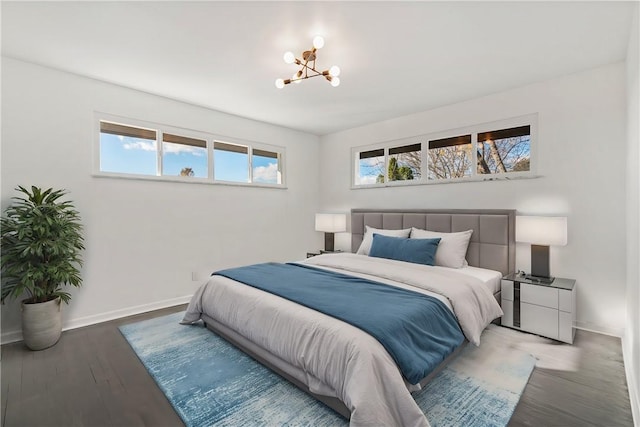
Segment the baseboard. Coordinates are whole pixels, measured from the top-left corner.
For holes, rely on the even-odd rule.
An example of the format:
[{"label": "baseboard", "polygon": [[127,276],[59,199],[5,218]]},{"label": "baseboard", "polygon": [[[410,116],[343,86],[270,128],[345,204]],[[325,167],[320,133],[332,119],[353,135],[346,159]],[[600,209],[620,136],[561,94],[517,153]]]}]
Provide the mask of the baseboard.
[{"label": "baseboard", "polygon": [[22,341],[23,338],[21,329],[17,331],[12,331],[4,333],[2,333],[0,340],[0,342],[2,345],[14,342],[21,341]]},{"label": "baseboard", "polygon": [[626,334],[622,337],[622,347],[623,359],[630,402],[634,424],[635,427],[640,427],[640,391],[637,387],[639,378],[637,377],[638,373],[633,372],[633,364],[631,358],[632,357],[629,350],[631,346],[628,342],[628,338]]},{"label": "baseboard", "polygon": [[[181,297],[120,309],[94,315],[73,319],[69,319],[64,322],[62,330],[65,331],[104,322],[120,318],[143,313],[155,310],[188,303],[191,299],[191,295],[187,295]],[[22,333],[19,329],[18,331],[3,332],[0,339],[1,345],[23,340]]]},{"label": "baseboard", "polygon": [[597,333],[615,337],[622,338],[624,334],[624,329],[605,327],[597,325],[592,324],[587,322],[575,322],[574,325],[575,328],[583,330]]}]

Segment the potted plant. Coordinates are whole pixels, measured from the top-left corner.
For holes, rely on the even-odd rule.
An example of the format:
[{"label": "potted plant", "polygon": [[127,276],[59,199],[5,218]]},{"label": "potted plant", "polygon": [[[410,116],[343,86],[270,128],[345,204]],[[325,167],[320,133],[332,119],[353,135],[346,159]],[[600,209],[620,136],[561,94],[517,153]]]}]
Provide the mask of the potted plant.
[{"label": "potted plant", "polygon": [[8,298],[19,298],[22,294],[28,297],[22,301],[22,330],[25,343],[31,350],[41,350],[54,345],[60,337],[62,328],[61,311],[61,302],[68,303],[71,297],[69,293],[62,291],[63,285],[81,286],[82,282],[79,269],[83,263],[79,253],[84,249],[81,223],[79,214],[70,201],[58,200],[66,194],[65,190],[42,189],[32,186],[30,191],[20,186],[15,189],[23,194],[23,197],[12,197],[13,203],[6,210],[0,221],[1,235],[1,268],[2,280],[1,299],[3,303]]}]

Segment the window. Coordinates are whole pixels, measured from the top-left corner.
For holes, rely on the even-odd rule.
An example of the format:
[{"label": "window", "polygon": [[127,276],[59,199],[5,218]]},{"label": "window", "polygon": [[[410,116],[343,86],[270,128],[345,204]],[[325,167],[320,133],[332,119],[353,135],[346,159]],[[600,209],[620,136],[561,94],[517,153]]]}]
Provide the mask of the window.
[{"label": "window", "polygon": [[248,147],[239,145],[225,143],[216,141],[214,144],[214,180],[233,182],[249,182],[249,164]]},{"label": "window", "polygon": [[123,174],[156,175],[157,167],[157,134],[155,130],[139,128],[101,121],[100,126],[100,171]]},{"label": "window", "polygon": [[281,184],[282,176],[280,168],[279,154],[272,151],[257,149],[252,150],[252,172],[253,182],[259,183],[276,184]]},{"label": "window", "polygon": [[483,180],[507,177],[533,177],[534,165],[532,151],[537,123],[537,114],[444,132],[364,147],[352,148],[354,170],[353,183],[354,187],[369,186],[406,185],[410,183],[420,183],[457,182],[465,180]]},{"label": "window", "polygon": [[472,175],[472,150],[471,135],[459,136],[429,141],[428,162],[428,179],[430,180],[462,178]]},{"label": "window", "polygon": [[519,127],[479,133],[478,136],[478,174],[490,174],[516,172],[524,172],[530,170],[530,153],[531,149],[530,144],[530,126]]},{"label": "window", "polygon": [[283,165],[284,148],[264,144],[235,141],[231,138],[221,138],[210,134],[97,114],[99,129],[98,148],[95,163],[95,174],[100,175],[193,182],[232,183],[247,185],[272,186],[284,187]]},{"label": "window", "polygon": [[421,144],[413,144],[404,146],[391,148],[389,150],[389,157],[387,171],[389,181],[419,180],[421,176]]},{"label": "window", "polygon": [[368,185],[385,182],[385,175],[384,171],[385,161],[384,149],[378,149],[376,150],[365,151],[359,153],[357,184],[362,185]]},{"label": "window", "polygon": [[162,164],[163,170],[162,175],[207,178],[208,174],[207,157],[207,145],[206,141],[167,133],[163,133],[163,142],[162,147],[163,159]]}]

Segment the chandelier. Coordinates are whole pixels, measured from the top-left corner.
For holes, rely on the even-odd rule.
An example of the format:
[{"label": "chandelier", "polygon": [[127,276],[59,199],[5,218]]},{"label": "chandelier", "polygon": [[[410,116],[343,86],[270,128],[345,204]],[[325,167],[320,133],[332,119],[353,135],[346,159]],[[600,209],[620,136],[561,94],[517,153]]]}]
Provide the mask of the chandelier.
[{"label": "chandelier", "polygon": [[301,67],[290,79],[277,79],[275,82],[276,87],[281,89],[286,85],[292,83],[298,84],[303,80],[313,77],[322,76],[331,83],[332,87],[337,87],[340,83],[339,75],[340,73],[340,68],[334,65],[329,70],[319,71],[316,68],[317,50],[324,46],[324,39],[320,36],[316,36],[313,40],[313,46],[311,50],[304,51],[301,59],[296,58],[294,54],[289,51],[285,53],[283,58],[286,64],[295,64]]}]

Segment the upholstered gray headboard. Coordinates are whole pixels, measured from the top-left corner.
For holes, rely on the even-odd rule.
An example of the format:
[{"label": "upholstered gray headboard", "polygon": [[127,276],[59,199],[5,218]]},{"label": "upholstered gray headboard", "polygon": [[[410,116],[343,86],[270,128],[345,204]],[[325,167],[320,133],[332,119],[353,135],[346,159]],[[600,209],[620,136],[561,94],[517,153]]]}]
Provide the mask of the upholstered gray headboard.
[{"label": "upholstered gray headboard", "polygon": [[467,253],[468,265],[499,271],[506,275],[515,271],[515,210],[433,210],[427,209],[416,210],[352,209],[351,214],[352,252],[356,252],[362,241],[365,230],[365,225],[381,229],[400,229],[413,227],[435,231],[446,232],[454,232],[472,229],[473,232]]}]

